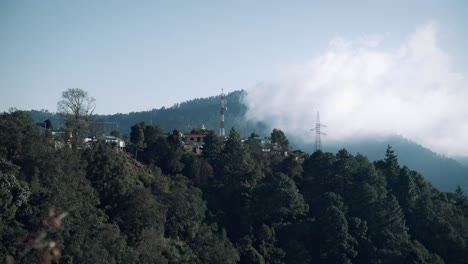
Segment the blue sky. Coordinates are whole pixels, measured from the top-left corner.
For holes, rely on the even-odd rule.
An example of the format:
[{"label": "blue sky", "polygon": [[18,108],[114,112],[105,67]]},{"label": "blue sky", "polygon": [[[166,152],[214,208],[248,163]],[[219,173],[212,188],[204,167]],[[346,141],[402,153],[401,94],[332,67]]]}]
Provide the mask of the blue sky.
[{"label": "blue sky", "polygon": [[[96,112],[102,114],[148,110],[195,98],[218,95],[222,87],[227,92],[245,88],[251,95],[246,101],[250,110],[248,116],[253,119],[272,120],[272,124],[293,129],[296,134],[304,133],[314,121],[316,111],[321,110],[322,121],[334,127],[348,121],[354,125],[335,134],[338,140],[359,134],[363,136],[389,134],[400,134],[441,153],[452,155],[468,155],[468,142],[465,148],[458,147],[468,140],[468,109],[462,101],[468,98],[466,77],[468,73],[468,34],[467,1],[214,1],[19,1],[1,0],[0,8],[0,111],[7,111],[9,107],[55,111],[62,92],[69,88],[80,88],[87,91],[97,102]],[[290,109],[295,112],[274,111],[270,109]],[[376,112],[372,107],[382,109]]]},{"label": "blue sky", "polygon": [[179,101],[218,94],[221,88],[230,91],[241,89],[250,89],[260,82],[271,79],[285,68],[305,61],[326,48],[330,40],[337,36],[354,37],[372,34],[389,34],[386,44],[390,48],[418,25],[429,20],[436,20],[441,26],[441,44],[456,57],[459,68],[466,71],[468,58],[464,49],[468,43],[466,29],[468,25],[463,13],[467,9],[464,1],[20,1],[2,0],[0,4],[0,87],[2,94],[0,101],[0,111],[6,111],[10,107],[21,109],[46,109],[56,112],[56,103],[65,89],[77,87],[85,90],[97,100],[97,113],[110,113],[136,111],[169,106]]}]

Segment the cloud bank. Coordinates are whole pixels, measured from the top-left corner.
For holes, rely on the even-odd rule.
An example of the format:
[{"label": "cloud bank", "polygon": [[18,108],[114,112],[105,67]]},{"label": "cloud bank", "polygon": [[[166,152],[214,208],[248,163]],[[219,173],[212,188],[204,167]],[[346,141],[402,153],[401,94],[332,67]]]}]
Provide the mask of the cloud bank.
[{"label": "cloud bank", "polygon": [[386,40],[379,35],[363,37],[353,40],[338,38],[331,41],[328,49],[308,62],[289,70],[276,80],[263,83],[249,90],[245,102],[248,108],[247,117],[254,121],[263,121],[274,127],[280,128],[290,135],[312,141],[314,137],[310,129],[315,126],[316,112],[320,111],[321,122],[327,125],[325,142],[336,142],[366,138],[378,138],[393,135],[401,135],[431,149],[436,152],[450,156],[459,155],[468,156],[468,88],[466,79],[454,69],[450,57],[437,43],[437,23],[429,22],[420,26],[395,50],[389,51],[382,48],[381,43]]}]

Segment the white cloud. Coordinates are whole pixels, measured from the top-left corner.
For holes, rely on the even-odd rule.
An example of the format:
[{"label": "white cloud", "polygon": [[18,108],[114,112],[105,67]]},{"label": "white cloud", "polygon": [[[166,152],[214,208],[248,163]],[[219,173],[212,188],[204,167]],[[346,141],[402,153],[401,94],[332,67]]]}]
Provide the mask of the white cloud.
[{"label": "white cloud", "polygon": [[328,49],[305,64],[289,70],[277,80],[261,84],[249,90],[246,100],[249,110],[246,116],[253,120],[266,121],[274,127],[279,127],[291,135],[314,139],[309,129],[314,127],[316,111],[320,111],[321,121],[327,125],[327,141],[337,141],[397,134],[413,140],[437,152],[448,155],[468,155],[468,90],[467,81],[454,69],[449,56],[437,43],[438,23],[430,22],[419,27],[394,51],[385,50],[379,46],[384,39],[378,35],[350,40],[338,38],[331,41]]},{"label": "white cloud", "polygon": [[359,41],[362,45],[370,47],[378,47],[383,40],[383,35],[375,34],[373,35],[366,35],[359,38]]}]

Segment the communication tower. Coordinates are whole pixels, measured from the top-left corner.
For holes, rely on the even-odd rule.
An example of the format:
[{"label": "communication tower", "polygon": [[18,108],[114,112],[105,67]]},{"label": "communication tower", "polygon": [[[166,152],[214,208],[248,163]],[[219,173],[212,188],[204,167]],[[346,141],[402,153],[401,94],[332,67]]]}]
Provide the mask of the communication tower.
[{"label": "communication tower", "polygon": [[220,96],[220,125],[219,136],[224,137],[225,135],[224,117],[225,110],[226,112],[227,110],[226,101],[224,91],[222,88],[222,92]]}]

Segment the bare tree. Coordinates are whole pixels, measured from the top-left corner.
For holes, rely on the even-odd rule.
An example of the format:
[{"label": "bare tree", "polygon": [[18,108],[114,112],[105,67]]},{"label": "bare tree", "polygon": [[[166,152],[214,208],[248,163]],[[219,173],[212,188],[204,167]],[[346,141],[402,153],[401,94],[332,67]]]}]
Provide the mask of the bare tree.
[{"label": "bare tree", "polygon": [[71,133],[71,137],[72,146],[75,147],[79,145],[83,141],[82,138],[88,127],[88,122],[92,119],[94,111],[96,106],[95,99],[89,96],[87,92],[78,88],[70,88],[62,93],[62,100],[58,102],[57,107],[59,112],[64,118],[67,129]]}]

